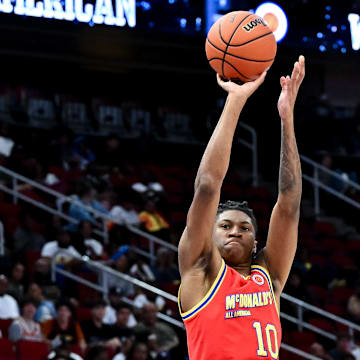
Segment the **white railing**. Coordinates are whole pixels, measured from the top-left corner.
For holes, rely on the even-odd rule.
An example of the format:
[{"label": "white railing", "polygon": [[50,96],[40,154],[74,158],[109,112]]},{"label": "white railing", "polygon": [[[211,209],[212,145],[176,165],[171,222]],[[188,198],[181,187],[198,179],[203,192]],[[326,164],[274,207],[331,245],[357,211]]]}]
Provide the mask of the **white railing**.
[{"label": "white railing", "polygon": [[336,172],[329,169],[305,156],[301,155],[301,159],[303,164],[310,165],[312,169],[312,173],[310,175],[305,173],[303,165],[303,178],[312,184],[314,189],[314,212],[317,217],[320,213],[320,189],[321,189],[355,207],[360,210],[360,203],[341,192],[337,190],[330,186],[326,183],[321,180],[321,175],[324,174],[328,175],[330,178],[338,180],[341,183],[360,191],[360,185],[357,183],[349,179],[346,179]]},{"label": "white railing", "polygon": [[238,125],[249,132],[251,137],[251,142],[248,141],[242,138],[238,139],[239,143],[251,150],[252,154],[252,184],[254,187],[258,186],[258,163],[257,142],[257,134],[254,128],[240,121],[239,120]]},{"label": "white railing", "polygon": [[[18,203],[19,199],[29,203],[51,214],[56,215],[69,222],[77,225],[80,221],[72,217],[67,214],[62,210],[62,206],[57,205],[67,203],[72,204],[91,213],[97,220],[95,226],[94,233],[99,236],[107,243],[108,241],[108,223],[113,222],[119,224],[117,220],[108,215],[94,209],[93,208],[82,203],[70,196],[66,196],[43,185],[14,172],[0,165],[0,172],[10,178],[11,187],[7,186],[0,182],[0,189],[13,197],[13,203]],[[176,252],[177,251],[177,247],[149,234],[134,226],[130,225],[124,225],[132,232],[137,234],[145,238],[149,241],[149,252],[142,251],[141,249],[134,248],[134,251],[139,253],[144,256],[148,257],[153,264],[155,260],[155,243]],[[19,184],[24,183],[30,185],[38,191],[52,197],[52,201],[46,204],[35,200],[19,191]]]},{"label": "white railing", "polygon": [[[88,211],[101,221],[96,233],[103,235],[104,240],[107,240],[107,226],[108,221],[116,222],[113,218],[79,202],[69,197],[63,195],[40,184],[24,177],[0,166],[0,173],[5,174],[11,178],[12,189],[0,183],[0,189],[13,196],[13,200],[15,203],[20,199],[28,202],[52,214],[55,214],[72,223],[77,223],[78,221],[56,208],[39,202],[28,197],[18,191],[19,183],[28,183],[36,189],[43,191],[49,195],[53,195],[55,199],[54,203],[59,199],[63,202],[67,202],[72,203]],[[305,309],[315,312],[332,320],[343,324],[349,327],[349,335],[353,335],[354,330],[360,331],[360,327],[352,322],[343,319],[328,312],[313,306],[283,293],[282,298],[295,304],[298,308],[298,316],[294,317],[287,314],[280,314],[285,319],[298,324],[299,330],[306,328],[332,340],[336,339],[335,335],[314,326],[303,321],[303,313]],[[153,236],[133,226],[127,226],[129,230],[149,240],[149,253],[135,248],[134,251],[138,252],[150,258],[153,262],[155,258],[154,251],[154,242],[175,252],[178,250],[175,246]],[[95,289],[105,292],[104,283],[103,286]],[[349,182],[350,185],[356,187],[357,183]],[[57,269],[56,271],[65,273],[65,270]],[[88,282],[88,286],[95,286]],[[87,280],[81,279],[85,284]],[[67,274],[69,277],[74,275]],[[320,187],[320,184],[316,184]],[[104,266],[97,263],[100,266]]]},{"label": "white railing", "polygon": [[[75,256],[71,253],[65,250],[59,250],[53,257],[51,262],[52,276],[52,281],[56,282],[56,275],[57,273],[76,281],[93,289],[103,293],[104,298],[107,299],[108,291],[108,277],[113,277],[127,281],[146,290],[154,293],[176,303],[178,302],[177,297],[133,277],[115,270],[98,262],[90,261],[87,256],[81,257]],[[79,261],[83,261],[90,269],[99,274],[98,279],[100,280],[100,284],[96,284],[80,277],[75,274],[56,265],[56,259],[59,254],[66,254],[66,256],[78,259]],[[281,345],[285,350],[293,353],[306,359],[313,360],[321,360],[321,359],[287,344],[282,343]],[[158,312],[157,316],[161,319],[172,324],[173,325],[183,329],[185,328],[183,323],[165,314]],[[123,298],[124,301],[134,306],[134,301],[127,298]]]}]

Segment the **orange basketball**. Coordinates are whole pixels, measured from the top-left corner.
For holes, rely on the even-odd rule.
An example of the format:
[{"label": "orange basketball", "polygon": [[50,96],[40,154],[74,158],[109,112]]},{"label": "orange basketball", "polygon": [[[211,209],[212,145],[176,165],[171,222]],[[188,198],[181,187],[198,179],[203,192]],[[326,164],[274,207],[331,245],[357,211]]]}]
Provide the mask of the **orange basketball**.
[{"label": "orange basketball", "polygon": [[245,11],[234,11],[223,16],[216,21],[211,28],[206,39],[206,55],[210,65],[219,75],[226,79],[239,80],[243,82],[254,80],[261,75],[263,71],[269,69],[275,58],[277,47],[276,41],[272,31],[265,21],[260,17],[252,13]]}]

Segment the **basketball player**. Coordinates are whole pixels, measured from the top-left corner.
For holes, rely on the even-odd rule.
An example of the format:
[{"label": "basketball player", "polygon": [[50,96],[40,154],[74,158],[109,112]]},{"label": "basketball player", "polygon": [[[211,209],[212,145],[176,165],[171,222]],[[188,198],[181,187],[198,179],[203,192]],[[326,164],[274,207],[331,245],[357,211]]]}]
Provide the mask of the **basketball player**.
[{"label": "basketball player", "polygon": [[232,201],[219,205],[221,187],[228,168],[233,137],[240,113],[247,100],[264,81],[266,73],[262,74],[257,80],[240,85],[230,81],[226,82],[217,77],[218,84],[229,94],[221,116],[208,144],[200,164],[195,182],[195,191],[193,200],[187,216],[187,223],[179,245],[179,264],[182,284],[179,293],[179,302],[181,315],[186,327],[190,360],[209,360],[278,359],[279,349],[281,341],[281,327],[279,317],[279,308],[280,296],[289,274],[296,250],[298,233],[299,211],[302,188],[301,167],[295,138],[293,111],[298,91],[305,74],[305,58],[301,56],[295,64],[291,76],[281,77],[280,82],[282,90],[278,102],[278,107],[282,128],[278,199],[271,216],[266,247],[256,255],[256,220],[246,202],[238,203]]}]

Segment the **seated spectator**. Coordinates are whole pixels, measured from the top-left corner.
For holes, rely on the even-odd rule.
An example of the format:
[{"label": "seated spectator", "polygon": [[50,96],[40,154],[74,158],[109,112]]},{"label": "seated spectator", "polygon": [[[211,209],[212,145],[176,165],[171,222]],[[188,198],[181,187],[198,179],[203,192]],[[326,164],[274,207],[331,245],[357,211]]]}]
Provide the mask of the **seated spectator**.
[{"label": "seated spectator", "polygon": [[50,260],[55,256],[57,252],[61,250],[65,250],[70,253],[69,255],[65,253],[59,254],[56,259],[56,262],[62,264],[66,263],[70,261],[75,257],[81,257],[80,253],[71,245],[71,240],[69,232],[63,229],[57,234],[56,240],[48,242],[44,246],[41,251],[41,256]]},{"label": "seated spectator", "polygon": [[139,214],[139,219],[140,223],[144,230],[154,235],[164,239],[169,239],[170,234],[169,231],[169,224],[158,210],[155,203],[149,200],[145,205],[145,209]]},{"label": "seated spectator", "polygon": [[132,276],[145,282],[151,283],[155,281],[155,276],[149,265],[144,261],[142,257],[138,256],[136,256],[136,261],[132,266],[130,269],[129,274]]},{"label": "seated spectator", "polygon": [[140,287],[136,287],[135,289],[136,291],[136,295],[134,299],[134,307],[138,309],[142,309],[147,303],[154,302],[158,310],[159,311],[164,310],[163,309],[166,304],[166,302],[163,297],[145,289]]},{"label": "seated spectator", "polygon": [[153,303],[147,303],[142,309],[142,320],[135,326],[134,330],[136,336],[143,336],[146,334],[152,334],[156,335],[157,351],[160,352],[168,352],[179,344],[178,338],[174,330],[168,325],[164,323],[157,320],[157,315],[158,311],[156,305]]},{"label": "seated spectator", "polygon": [[23,253],[25,251],[40,251],[42,247],[46,241],[44,237],[39,233],[34,230],[35,224],[36,224],[34,218],[28,214],[24,215],[23,225],[17,228],[14,234],[14,241],[13,246],[15,251],[19,253]]},{"label": "seated spectator", "polygon": [[[116,323],[117,321],[117,313],[119,309],[123,304],[122,296],[122,292],[121,288],[113,287],[111,287],[108,294],[110,304],[106,305],[105,311],[105,315],[103,319],[103,323],[106,324],[112,325]],[[131,328],[135,326],[137,322],[132,312],[131,311],[128,320],[127,327]]]},{"label": "seated spectator", "polygon": [[114,332],[119,339],[120,339],[122,344],[120,352],[116,356],[117,360],[125,359],[134,342],[135,338],[133,330],[128,326],[129,320],[132,314],[131,310],[132,310],[131,306],[123,303],[117,307],[117,312],[116,314],[117,320],[114,326]]},{"label": "seated spectator", "polygon": [[147,360],[151,359],[149,350],[148,346],[144,343],[140,342],[138,342],[133,345],[125,359],[122,354],[117,354],[114,358],[113,360],[125,360],[123,359],[130,360]]},{"label": "seated spectator", "polygon": [[319,359],[328,360],[332,360],[332,359],[326,352],[322,344],[318,343],[319,342],[314,342],[310,347],[310,353],[315,356],[321,358]]},{"label": "seated spectator", "polygon": [[78,354],[73,352],[72,349],[73,343],[72,345],[70,340],[65,337],[61,337],[61,343],[56,349],[56,350],[51,351],[47,359],[49,360],[60,359],[64,358],[67,360],[83,360],[83,358],[79,355]]},{"label": "seated spectator", "polygon": [[24,266],[21,262],[16,262],[12,268],[10,277],[8,280],[8,294],[14,297],[17,301],[21,301],[24,295],[24,287],[23,283],[24,273]]},{"label": "seated spectator", "polygon": [[178,282],[180,279],[180,275],[177,267],[174,262],[174,252],[164,247],[159,248],[157,252],[156,265],[153,269],[157,283],[161,285],[161,283],[169,283]]},{"label": "seated spectator", "polygon": [[109,325],[103,323],[103,319],[105,315],[105,310],[106,302],[102,300],[97,300],[93,305],[91,311],[91,318],[88,320],[84,320],[81,324],[84,331],[85,339],[89,345],[101,345],[115,349],[121,347],[121,342],[114,332],[113,326]]},{"label": "seated spectator", "polygon": [[352,352],[352,344],[351,337],[347,334],[340,334],[337,338],[337,342],[336,347],[329,352],[330,357],[334,360],[342,360],[352,355],[351,350]]},{"label": "seated spectator", "polygon": [[[93,208],[93,209],[105,214],[108,214],[108,212],[96,199],[96,190],[88,184],[83,183],[76,197],[76,201],[71,204],[69,210],[69,216],[75,219],[79,220],[79,222],[84,221],[88,221],[93,224],[97,224],[95,218],[90,211],[85,209],[78,205],[84,205]],[[67,229],[72,232],[76,232],[78,229],[78,224],[72,224],[67,225]]]},{"label": "seated spectator", "polygon": [[66,301],[59,301],[56,306],[57,314],[55,319],[48,320],[41,324],[43,334],[47,339],[51,341],[52,348],[56,348],[63,343],[63,339],[66,339],[66,343],[74,344],[78,345],[83,352],[86,348],[86,343],[84,335],[81,327],[79,323],[74,320],[73,311],[72,305]]},{"label": "seated spectator", "polygon": [[349,313],[354,321],[358,323],[360,322],[360,281],[355,284],[354,294],[348,299],[347,308],[348,313]]},{"label": "seated spectator", "polygon": [[79,136],[75,138],[74,143],[74,156],[78,158],[80,163],[80,168],[83,170],[87,168],[88,164],[94,161],[95,159],[95,155],[89,147],[84,136]]},{"label": "seated spectator", "polygon": [[[118,271],[127,275],[129,267],[129,261],[127,255],[128,250],[129,252],[129,246],[126,245],[119,248],[117,252],[112,256],[111,261],[114,262],[113,266],[114,270]],[[128,281],[119,278],[114,276],[108,276],[108,284],[109,288],[115,287],[120,290],[121,288],[122,296],[126,297],[130,297],[134,295],[134,288],[132,284]]]},{"label": "seated spectator", "polygon": [[113,219],[114,217],[115,222],[120,225],[129,225],[138,226],[139,224],[139,216],[136,210],[135,211],[135,206],[129,201],[125,201],[120,205],[116,205],[112,207],[109,214]]},{"label": "seated spectator", "polygon": [[61,352],[55,351],[57,352],[53,351],[48,355],[47,359],[50,360],[83,360],[83,358],[79,355],[75,353],[71,352],[65,352],[59,351]]},{"label": "seated spectator", "polygon": [[11,296],[12,295],[7,294],[8,288],[8,280],[6,276],[4,275],[0,275],[0,319],[14,319],[19,317],[19,309],[17,301]]},{"label": "seated spectator", "polygon": [[122,349],[124,353],[127,353],[133,341],[134,335],[134,331],[129,326],[130,317],[132,316],[132,307],[126,303],[122,303],[117,306],[116,311],[116,322],[114,325],[114,332],[121,341],[124,347],[126,345],[126,349]]},{"label": "seated spectator", "polygon": [[34,320],[41,323],[56,317],[56,311],[54,301],[60,297],[60,293],[59,289],[55,286],[47,287],[45,291],[51,296],[53,300],[48,299],[43,295],[43,291],[41,287],[36,283],[30,283],[27,294],[33,298],[34,298],[37,304],[36,314],[35,312]]},{"label": "seated spectator", "polygon": [[82,255],[86,255],[90,257],[90,259],[95,260],[100,260],[103,256],[103,247],[101,243],[93,238],[93,226],[91,222],[86,220],[79,223],[79,230],[74,236],[74,246],[78,252]]},{"label": "seated spectator", "polygon": [[32,341],[42,341],[43,337],[40,326],[38,323],[33,320],[36,310],[36,300],[30,297],[25,297],[22,303],[22,316],[12,322],[9,328],[9,339],[14,342],[21,340]]},{"label": "seated spectator", "polygon": [[107,348],[101,345],[93,345],[95,346],[90,346],[87,351],[85,358],[85,360],[110,360],[109,357],[109,353]]}]

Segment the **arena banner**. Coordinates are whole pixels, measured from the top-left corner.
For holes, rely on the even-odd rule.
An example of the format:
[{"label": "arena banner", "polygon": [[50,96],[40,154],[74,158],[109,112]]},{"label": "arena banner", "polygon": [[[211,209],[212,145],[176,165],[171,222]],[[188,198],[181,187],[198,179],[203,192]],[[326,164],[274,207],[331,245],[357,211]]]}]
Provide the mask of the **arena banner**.
[{"label": "arena banner", "polygon": [[102,24],[114,26],[125,26],[126,24],[131,27],[135,27],[136,23],[136,5],[135,0],[95,0],[94,5],[84,0],[42,0],[38,1],[32,0],[0,0],[0,12],[5,13],[12,13],[17,15],[33,17],[53,19],[69,21],[76,21],[84,23],[95,24]]}]

